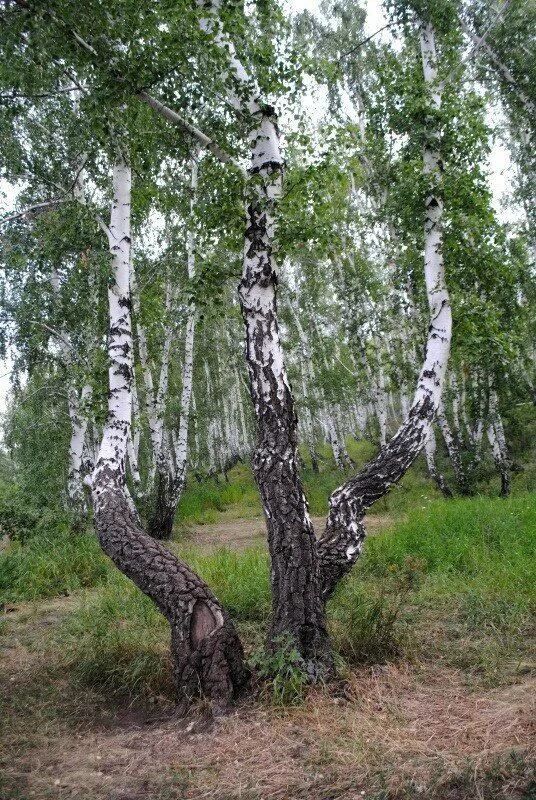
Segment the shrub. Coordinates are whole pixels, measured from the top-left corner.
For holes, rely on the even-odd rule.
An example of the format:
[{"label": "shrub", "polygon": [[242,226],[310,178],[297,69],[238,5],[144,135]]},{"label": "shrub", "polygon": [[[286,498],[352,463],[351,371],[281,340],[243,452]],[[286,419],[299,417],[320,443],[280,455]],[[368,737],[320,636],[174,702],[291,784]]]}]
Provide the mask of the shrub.
[{"label": "shrub", "polygon": [[311,677],[306,670],[303,660],[294,643],[292,637],[283,635],[274,642],[275,647],[272,653],[266,653],[264,649],[259,649],[252,655],[250,662],[260,678],[264,680],[264,695],[275,705],[299,705],[305,698],[306,690],[311,681]]}]

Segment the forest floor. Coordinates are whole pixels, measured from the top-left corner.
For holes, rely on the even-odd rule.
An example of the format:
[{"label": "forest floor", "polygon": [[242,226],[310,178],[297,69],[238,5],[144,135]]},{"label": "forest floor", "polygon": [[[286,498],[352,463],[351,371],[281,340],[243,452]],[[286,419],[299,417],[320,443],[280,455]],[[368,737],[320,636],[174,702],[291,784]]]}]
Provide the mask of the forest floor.
[{"label": "forest floor", "polygon": [[186,719],[176,719],[166,701],[147,704],[113,701],[90,691],[74,691],[66,677],[56,672],[53,684],[44,646],[47,632],[76,606],[76,596],[35,603],[23,603],[8,614],[2,652],[4,719],[1,800],[76,798],[80,800],[151,800],[206,799],[278,800],[302,798],[317,800],[426,797],[449,798],[535,797],[526,793],[529,766],[528,749],[536,740],[536,679],[527,677],[512,685],[486,689],[469,685],[463,672],[435,662],[393,664],[357,669],[343,683],[312,691],[302,705],[278,709],[257,701],[244,701],[231,716],[213,722],[201,707]]},{"label": "forest floor", "polygon": [[[238,519],[198,525],[180,526],[181,542],[194,544],[202,552],[210,552],[216,548],[223,547],[233,550],[242,550],[248,547],[257,545],[266,546],[265,518],[257,517],[248,519]],[[393,518],[386,515],[368,515],[365,521],[368,534],[372,534],[392,524]],[[317,536],[321,535],[325,525],[326,517],[321,516],[311,518]]]},{"label": "forest floor", "polygon": [[[281,701],[272,683],[255,680],[254,689],[227,718],[213,720],[200,702],[185,720],[174,715],[167,625],[153,605],[104,558],[91,531],[75,539],[68,533],[37,536],[26,544],[8,543],[0,557],[0,746],[0,800],[330,800],[536,800],[536,651],[534,557],[536,550],[536,504],[534,492],[523,488],[509,501],[483,497],[442,501],[417,477],[366,522],[371,536],[357,567],[329,604],[329,623],[337,658],[338,680],[330,685],[310,687]],[[245,484],[194,487],[170,548],[184,556],[208,581],[236,621],[250,659],[262,652],[270,606],[269,573],[263,522],[253,490]],[[318,535],[324,525],[320,490],[312,521]]]}]

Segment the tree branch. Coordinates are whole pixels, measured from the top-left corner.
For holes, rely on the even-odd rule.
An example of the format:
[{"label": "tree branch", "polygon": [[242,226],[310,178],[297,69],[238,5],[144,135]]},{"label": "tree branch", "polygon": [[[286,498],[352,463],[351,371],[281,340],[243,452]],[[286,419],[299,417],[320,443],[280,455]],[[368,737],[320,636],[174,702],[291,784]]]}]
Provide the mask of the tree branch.
[{"label": "tree branch", "polygon": [[34,212],[44,211],[45,209],[50,208],[62,203],[70,202],[72,198],[66,198],[58,198],[36,204],[21,211],[13,214],[0,220],[0,226],[23,217]]},{"label": "tree branch", "polygon": [[246,170],[229,154],[199,129],[187,121],[176,112],[166,106],[158,100],[144,91],[140,91],[137,96],[140,100],[148,105],[159,114],[166,119],[179,127],[184,131],[194,137],[200,144],[204,148],[210,151],[220,162],[232,165],[238,169],[245,178]]}]

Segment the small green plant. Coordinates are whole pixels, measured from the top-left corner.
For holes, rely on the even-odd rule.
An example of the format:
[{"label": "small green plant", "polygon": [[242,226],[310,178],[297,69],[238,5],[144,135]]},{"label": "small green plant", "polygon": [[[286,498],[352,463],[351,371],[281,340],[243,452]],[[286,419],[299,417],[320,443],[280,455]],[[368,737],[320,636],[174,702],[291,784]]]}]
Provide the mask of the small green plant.
[{"label": "small green plant", "polygon": [[293,638],[288,635],[283,635],[274,640],[274,649],[268,653],[263,650],[258,650],[251,655],[250,664],[264,681],[264,690],[271,703],[278,706],[291,705],[299,705],[304,701],[307,687],[311,681],[311,677],[307,671],[303,660],[295,646]]}]

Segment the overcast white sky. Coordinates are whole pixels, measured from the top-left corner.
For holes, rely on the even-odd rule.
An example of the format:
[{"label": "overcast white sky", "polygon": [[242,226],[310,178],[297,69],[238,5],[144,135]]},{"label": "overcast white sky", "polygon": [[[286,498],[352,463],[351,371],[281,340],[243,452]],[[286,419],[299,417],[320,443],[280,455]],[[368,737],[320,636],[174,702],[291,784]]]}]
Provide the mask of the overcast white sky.
[{"label": "overcast white sky", "polygon": [[[503,221],[515,221],[518,211],[514,208],[504,208],[501,203],[511,181],[512,166],[508,152],[500,141],[495,141],[490,156],[490,185],[493,192],[495,210]],[[365,35],[372,35],[386,24],[387,20],[383,13],[382,6],[380,0],[366,0],[367,20],[365,27]],[[6,397],[10,387],[9,379],[11,364],[9,359],[5,362],[0,362],[0,413],[5,409]],[[298,12],[307,9],[314,13],[318,12],[319,4],[318,0],[287,0],[287,4],[293,11]],[[379,35],[382,37],[389,37],[389,31]],[[497,120],[498,111],[491,112]]]}]

